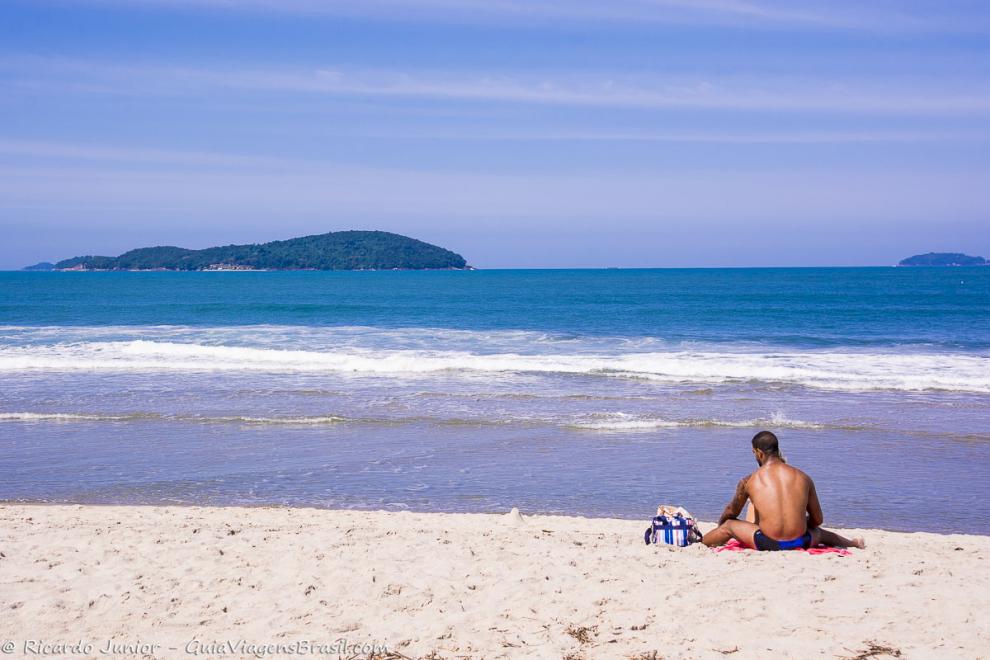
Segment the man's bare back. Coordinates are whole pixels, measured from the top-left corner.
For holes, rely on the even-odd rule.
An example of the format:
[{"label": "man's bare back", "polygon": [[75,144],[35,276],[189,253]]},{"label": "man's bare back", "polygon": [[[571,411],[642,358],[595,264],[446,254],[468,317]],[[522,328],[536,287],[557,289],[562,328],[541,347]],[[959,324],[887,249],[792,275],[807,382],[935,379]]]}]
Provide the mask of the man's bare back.
[{"label": "man's bare back", "polygon": [[[835,533],[819,528],[823,521],[823,514],[813,480],[804,472],[785,463],[780,455],[776,436],[764,430],[753,438],[753,451],[760,468],[738,482],[735,494],[720,518],[718,527],[704,536],[703,541],[708,546],[722,545],[734,538],[747,546],[764,550],[774,550],[828,545],[838,547],[866,547],[862,539],[846,539]],[[755,510],[754,523],[737,519],[748,499]]]},{"label": "man's bare back", "polygon": [[809,529],[821,525],[823,517],[813,482],[804,472],[781,461],[771,461],[762,466],[746,478],[745,492],[756,511],[756,523],[765,535],[778,540],[795,538],[802,535]]}]

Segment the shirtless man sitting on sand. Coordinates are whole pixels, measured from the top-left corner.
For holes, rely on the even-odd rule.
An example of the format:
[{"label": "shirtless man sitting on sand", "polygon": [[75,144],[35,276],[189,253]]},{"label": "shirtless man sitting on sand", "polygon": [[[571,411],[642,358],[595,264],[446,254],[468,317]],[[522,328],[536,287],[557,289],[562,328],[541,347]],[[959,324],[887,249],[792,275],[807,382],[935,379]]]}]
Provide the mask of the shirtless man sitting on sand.
[{"label": "shirtless man sitting on sand", "polygon": [[[720,546],[734,538],[748,547],[760,550],[779,550],[814,547],[822,545],[844,548],[850,547],[865,548],[865,542],[862,538],[847,539],[833,532],[819,528],[823,521],[823,515],[813,480],[802,471],[785,463],[780,454],[777,437],[772,432],[762,431],[752,438],[753,452],[760,467],[750,475],[740,480],[735,495],[722,514],[717,528],[704,535],[702,542],[708,546]],[[755,509],[754,522],[737,519],[748,499],[751,503],[751,511]]]}]

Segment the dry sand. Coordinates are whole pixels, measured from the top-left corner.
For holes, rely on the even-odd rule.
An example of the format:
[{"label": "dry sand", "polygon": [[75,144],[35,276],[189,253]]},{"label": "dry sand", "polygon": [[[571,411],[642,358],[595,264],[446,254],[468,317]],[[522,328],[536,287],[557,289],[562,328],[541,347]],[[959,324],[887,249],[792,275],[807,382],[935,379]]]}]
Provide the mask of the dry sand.
[{"label": "dry sand", "polygon": [[[644,521],[551,517],[367,512],[270,508],[113,507],[0,504],[0,642],[13,642],[15,656],[24,654],[24,644],[90,643],[95,657],[106,643],[159,645],[134,649],[150,657],[224,656],[222,644],[287,644],[304,640],[329,646],[341,638],[354,645],[339,657],[369,657],[365,643],[386,644],[391,652],[371,657],[652,658],[882,657],[881,646],[908,658],[990,658],[990,537],[848,530],[866,536],[870,547],[849,557],[778,553],[716,553],[701,546],[679,549],[643,545]],[[225,657],[248,657],[251,646],[235,646]]]}]

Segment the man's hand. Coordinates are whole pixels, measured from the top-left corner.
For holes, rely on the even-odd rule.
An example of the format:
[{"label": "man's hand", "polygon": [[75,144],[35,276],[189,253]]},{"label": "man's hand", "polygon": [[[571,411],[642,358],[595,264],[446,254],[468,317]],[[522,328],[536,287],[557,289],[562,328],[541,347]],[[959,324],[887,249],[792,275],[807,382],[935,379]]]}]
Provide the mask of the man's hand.
[{"label": "man's hand", "polygon": [[734,496],[723,512],[719,520],[719,526],[728,520],[737,518],[748,500],[747,487],[749,476],[742,479],[738,482]]}]

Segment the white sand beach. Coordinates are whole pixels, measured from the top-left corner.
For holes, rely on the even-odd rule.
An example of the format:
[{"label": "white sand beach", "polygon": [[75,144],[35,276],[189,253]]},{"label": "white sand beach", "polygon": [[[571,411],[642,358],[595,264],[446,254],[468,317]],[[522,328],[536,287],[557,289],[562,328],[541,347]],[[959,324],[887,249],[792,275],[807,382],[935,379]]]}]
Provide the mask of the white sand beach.
[{"label": "white sand beach", "polygon": [[99,656],[107,646],[145,657],[281,657],[275,645],[308,644],[318,657],[439,658],[713,658],[822,657],[980,658],[990,656],[990,537],[846,530],[849,535],[865,535],[870,547],[849,557],[780,553],[718,553],[701,546],[679,549],[643,545],[644,521],[560,517],[368,512],[307,509],[26,505],[0,504],[0,640],[14,657],[45,651],[64,658],[75,653],[71,645],[92,645],[85,655]]}]

